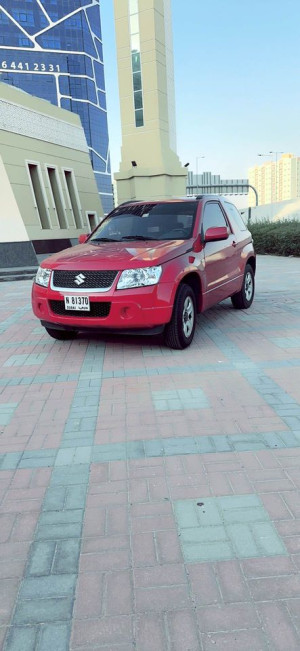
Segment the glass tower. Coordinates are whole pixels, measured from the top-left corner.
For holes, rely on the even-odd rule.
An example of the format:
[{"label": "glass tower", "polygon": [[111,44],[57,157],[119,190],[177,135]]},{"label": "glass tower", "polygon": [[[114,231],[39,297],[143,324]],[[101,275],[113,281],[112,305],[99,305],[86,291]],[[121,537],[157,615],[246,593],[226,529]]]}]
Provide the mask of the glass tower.
[{"label": "glass tower", "polygon": [[0,0],[0,80],[20,88],[31,94],[47,100],[63,108],[73,111],[79,115],[84,128],[104,213],[112,209],[113,203],[108,137],[102,42],[100,15],[100,0]]}]

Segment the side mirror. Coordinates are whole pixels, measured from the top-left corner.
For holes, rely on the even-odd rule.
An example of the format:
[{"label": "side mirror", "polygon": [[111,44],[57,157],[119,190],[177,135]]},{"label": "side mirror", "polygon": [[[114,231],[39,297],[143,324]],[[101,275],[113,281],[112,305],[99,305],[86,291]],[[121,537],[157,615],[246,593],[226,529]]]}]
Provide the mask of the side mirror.
[{"label": "side mirror", "polygon": [[205,237],[205,242],[224,240],[228,239],[229,235],[228,228],[226,227],[211,227],[206,230]]},{"label": "side mirror", "polygon": [[87,234],[80,234],[78,238],[79,245],[80,244],[81,244],[85,243],[87,239],[90,236]]}]

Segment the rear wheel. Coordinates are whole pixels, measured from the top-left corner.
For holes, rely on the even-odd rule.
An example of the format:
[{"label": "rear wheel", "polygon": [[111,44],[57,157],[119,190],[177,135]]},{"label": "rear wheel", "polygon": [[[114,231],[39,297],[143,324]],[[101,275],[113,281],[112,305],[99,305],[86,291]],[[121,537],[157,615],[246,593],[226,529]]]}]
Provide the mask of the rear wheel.
[{"label": "rear wheel", "polygon": [[76,336],[77,332],[72,330],[62,330],[51,328],[45,327],[46,330],[49,335],[50,336],[55,339],[60,340],[68,340],[72,339]]},{"label": "rear wheel", "polygon": [[248,264],[245,269],[242,287],[240,291],[232,296],[231,299],[234,308],[239,309],[246,309],[250,307],[253,301],[254,296],[255,286],[254,273],[252,267]]},{"label": "rear wheel", "polygon": [[172,317],[170,323],[165,327],[164,338],[165,344],[169,347],[175,349],[183,349],[189,346],[193,339],[196,322],[196,305],[195,296],[192,288],[185,284],[181,284],[178,289],[174,305]]}]

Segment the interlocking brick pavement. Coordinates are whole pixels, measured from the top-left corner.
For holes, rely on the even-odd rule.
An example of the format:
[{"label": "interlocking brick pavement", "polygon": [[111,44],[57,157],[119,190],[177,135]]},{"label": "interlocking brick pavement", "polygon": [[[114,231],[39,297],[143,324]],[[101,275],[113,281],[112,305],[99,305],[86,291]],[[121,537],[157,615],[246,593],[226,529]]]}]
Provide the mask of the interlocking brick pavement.
[{"label": "interlocking brick pavement", "polygon": [[166,350],[159,338],[80,336],[72,342],[51,341],[30,312],[30,281],[0,284],[0,646],[4,651],[79,651],[96,649],[152,651],[242,650],[261,651],[292,651],[300,648],[300,308],[300,260],[259,256],[256,299],[250,310],[239,312],[227,301],[200,316],[193,345],[185,351]]}]

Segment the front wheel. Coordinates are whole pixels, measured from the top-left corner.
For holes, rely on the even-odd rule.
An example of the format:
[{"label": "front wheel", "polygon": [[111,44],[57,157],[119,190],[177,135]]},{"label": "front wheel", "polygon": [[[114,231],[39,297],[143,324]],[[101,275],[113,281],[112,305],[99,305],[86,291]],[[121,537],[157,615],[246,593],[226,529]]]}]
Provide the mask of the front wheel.
[{"label": "front wheel", "polygon": [[178,289],[175,300],[172,317],[170,323],[165,327],[164,338],[165,344],[169,347],[175,349],[183,349],[189,346],[193,339],[196,322],[196,305],[195,296],[192,288],[185,284],[181,284]]},{"label": "front wheel", "polygon": [[246,309],[250,307],[253,301],[255,288],[254,272],[251,265],[247,264],[245,270],[242,287],[240,291],[232,296],[231,299],[234,308],[239,309]]},{"label": "front wheel", "polygon": [[68,340],[72,339],[77,335],[76,331],[70,330],[62,330],[50,328],[47,327],[45,328],[48,334],[53,338],[57,340]]}]

